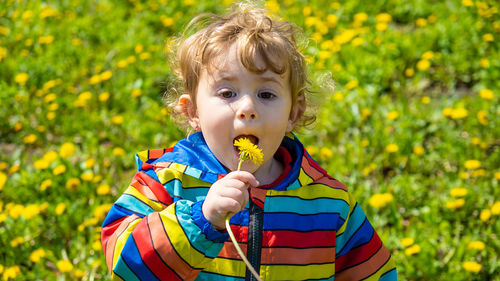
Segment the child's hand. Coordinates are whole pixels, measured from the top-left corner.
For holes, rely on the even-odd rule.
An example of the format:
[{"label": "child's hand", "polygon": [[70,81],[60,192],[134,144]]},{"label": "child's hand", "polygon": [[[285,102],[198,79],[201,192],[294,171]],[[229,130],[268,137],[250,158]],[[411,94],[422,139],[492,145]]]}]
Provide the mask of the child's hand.
[{"label": "child's hand", "polygon": [[251,173],[244,171],[235,171],[230,173],[223,178],[215,182],[211,187],[203,204],[202,209],[203,214],[205,217],[215,228],[220,230],[225,228],[225,220],[228,213],[234,214],[244,209],[249,199],[248,187],[251,186],[257,187],[259,184],[255,177]]}]

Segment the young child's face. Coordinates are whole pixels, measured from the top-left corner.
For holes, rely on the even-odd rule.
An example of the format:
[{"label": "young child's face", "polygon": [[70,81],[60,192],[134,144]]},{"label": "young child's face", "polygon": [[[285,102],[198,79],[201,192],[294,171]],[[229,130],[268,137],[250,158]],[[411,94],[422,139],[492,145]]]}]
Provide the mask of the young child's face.
[{"label": "young child's face", "polygon": [[[264,162],[259,168],[250,161],[243,162],[243,169],[252,173],[258,169],[270,169],[272,159],[286,132],[291,131],[300,115],[292,104],[292,99],[290,87],[288,80],[288,72],[283,75],[279,75],[269,70],[261,74],[256,74],[248,71],[241,63],[237,49],[233,44],[226,56],[216,58],[217,67],[209,71],[203,70],[200,77],[196,95],[196,110],[190,118],[190,122],[197,130],[201,130],[210,149],[221,163],[230,170],[236,170],[239,160],[239,154],[233,144],[236,139],[244,136],[248,138],[261,149],[264,155]],[[256,67],[265,67],[264,61],[257,56]]]}]

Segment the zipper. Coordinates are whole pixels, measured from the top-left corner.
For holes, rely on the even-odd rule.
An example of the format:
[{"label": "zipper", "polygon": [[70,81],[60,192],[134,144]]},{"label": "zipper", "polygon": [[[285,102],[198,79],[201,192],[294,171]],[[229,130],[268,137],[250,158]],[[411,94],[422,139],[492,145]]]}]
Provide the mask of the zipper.
[{"label": "zipper", "polygon": [[[247,257],[249,261],[254,268],[259,274],[260,270],[261,254],[262,242],[263,218],[263,210],[250,199],[249,214],[249,225],[247,251]],[[254,277],[247,267],[246,272],[245,281],[256,281],[255,277]]]}]

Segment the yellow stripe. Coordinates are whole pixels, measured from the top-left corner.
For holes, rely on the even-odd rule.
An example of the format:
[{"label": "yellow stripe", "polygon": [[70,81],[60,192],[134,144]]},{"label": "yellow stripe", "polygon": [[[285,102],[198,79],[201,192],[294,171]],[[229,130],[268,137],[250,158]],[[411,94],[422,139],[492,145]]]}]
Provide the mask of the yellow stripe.
[{"label": "yellow stripe", "polygon": [[348,216],[344,223],[339,229],[336,233],[336,236],[338,236],[344,232],[346,228],[349,219],[350,219],[350,215],[352,212],[356,204],[356,202],[352,194],[349,193],[348,195],[348,199],[346,200],[349,204],[350,208],[349,213],[349,217]]},{"label": "yellow stripe", "polygon": [[182,173],[184,173],[187,167],[187,166],[182,164],[176,163],[172,163],[169,168],[171,168],[178,171]]},{"label": "yellow stripe", "polygon": [[207,262],[211,260],[207,258],[203,254],[193,249],[190,243],[178,221],[176,216],[175,209],[176,205],[174,204],[166,208],[164,211],[160,212],[160,216],[164,227],[170,240],[172,245],[175,249],[181,258],[185,261],[190,265],[197,267],[201,266],[203,262]]},{"label": "yellow stripe", "polygon": [[180,180],[182,177],[183,173],[177,170],[168,168],[164,168],[156,170],[155,171],[159,180],[162,185],[171,180],[175,178]]},{"label": "yellow stripe", "polygon": [[303,169],[301,167],[300,171],[299,176],[298,178],[302,186],[308,185],[309,183],[313,182],[313,179],[305,173]]},{"label": "yellow stripe", "polygon": [[260,270],[263,278],[263,280],[296,280],[319,279],[326,278],[334,275],[335,271],[335,263],[328,263],[330,264],[312,265],[303,266],[283,265],[262,265]]},{"label": "yellow stripe", "polygon": [[243,277],[245,276],[246,268],[244,262],[241,260],[233,260],[221,258],[215,258],[208,266],[204,271],[218,274],[222,274],[232,276]]},{"label": "yellow stripe", "polygon": [[381,269],[380,268],[376,274],[374,274],[365,280],[367,281],[378,280],[382,274],[383,274],[389,271],[394,268],[395,268],[395,264],[393,259],[391,255],[391,257],[390,259]]},{"label": "yellow stripe", "polygon": [[149,206],[155,211],[161,211],[163,208],[161,204],[157,202],[152,201],[146,197],[141,193],[134,187],[133,186],[129,186],[125,192],[126,193],[132,195],[136,197],[145,203]]},{"label": "yellow stripe", "polygon": [[298,197],[304,199],[315,199],[321,197],[346,200],[344,201],[349,202],[348,193],[344,190],[332,188],[328,186],[321,184],[311,184],[313,185],[308,185],[297,189],[281,191],[271,190],[269,191],[267,196],[293,196]]},{"label": "yellow stripe", "polygon": [[138,153],[137,154],[142,161],[145,162],[148,160],[148,150],[144,150],[146,151],[142,151]]},{"label": "yellow stripe", "polygon": [[126,241],[131,234],[131,233],[136,226],[141,220],[142,219],[137,218],[128,225],[126,229],[121,234],[117,239],[115,246],[113,258],[113,265],[112,267],[114,268],[116,264],[120,254],[121,253]]},{"label": "yellow stripe", "polygon": [[112,275],[112,280],[120,280],[124,281],[124,279],[123,279],[117,275],[113,272]]}]

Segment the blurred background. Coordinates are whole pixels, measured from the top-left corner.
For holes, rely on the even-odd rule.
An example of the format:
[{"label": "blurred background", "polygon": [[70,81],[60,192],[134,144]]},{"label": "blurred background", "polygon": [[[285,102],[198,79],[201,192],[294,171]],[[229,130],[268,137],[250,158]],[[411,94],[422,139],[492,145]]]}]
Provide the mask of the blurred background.
[{"label": "blurred background", "polygon": [[[296,133],[312,155],[333,176],[347,185],[396,259],[400,280],[500,280],[500,223],[500,131],[499,127],[500,51],[500,3],[492,0],[426,0],[272,1],[262,2],[271,14],[294,23],[304,30],[303,51],[307,58],[310,75],[317,89],[328,89],[325,77],[335,81],[335,91],[318,93],[313,99],[317,104],[317,123]],[[0,268],[1,280],[98,280],[109,279],[100,243],[101,224],[111,205],[129,184],[136,170],[134,154],[142,150],[169,147],[185,135],[168,116],[162,97],[173,77],[166,60],[169,44],[183,29],[192,17],[202,12],[225,12],[233,1],[157,0],[102,0],[19,1],[5,0],[0,2]]]}]

